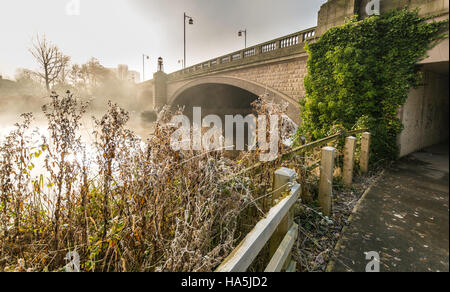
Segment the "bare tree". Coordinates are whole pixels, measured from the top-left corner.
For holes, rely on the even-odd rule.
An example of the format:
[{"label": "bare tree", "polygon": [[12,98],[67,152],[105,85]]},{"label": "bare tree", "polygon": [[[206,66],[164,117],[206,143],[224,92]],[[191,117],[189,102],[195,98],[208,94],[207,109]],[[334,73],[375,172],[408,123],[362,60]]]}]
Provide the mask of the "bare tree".
[{"label": "bare tree", "polygon": [[71,68],[70,67],[70,57],[68,56],[64,56],[62,60],[62,62],[63,66],[58,78],[58,82],[63,85],[66,85],[68,80],[68,77],[70,73]]},{"label": "bare tree", "polygon": [[57,46],[48,41],[45,36],[41,37],[37,35],[36,39],[33,43],[33,46],[30,50],[31,53],[40,65],[40,71],[36,73],[45,83],[47,91],[50,91],[50,86],[62,73],[71,59],[67,56],[64,56]]}]

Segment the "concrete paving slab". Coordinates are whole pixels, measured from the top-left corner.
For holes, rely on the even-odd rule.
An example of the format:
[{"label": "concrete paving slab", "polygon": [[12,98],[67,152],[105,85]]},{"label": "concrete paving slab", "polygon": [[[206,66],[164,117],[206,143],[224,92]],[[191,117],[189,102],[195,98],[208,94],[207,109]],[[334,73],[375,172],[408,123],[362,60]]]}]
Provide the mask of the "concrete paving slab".
[{"label": "concrete paving slab", "polygon": [[349,226],[344,233],[338,248],[336,258],[329,270],[336,272],[350,271],[365,272],[368,262],[364,253],[375,251],[380,254],[380,272],[420,272],[449,271],[449,158],[448,143],[441,145],[435,146],[401,159],[391,168],[387,170],[365,195]]}]

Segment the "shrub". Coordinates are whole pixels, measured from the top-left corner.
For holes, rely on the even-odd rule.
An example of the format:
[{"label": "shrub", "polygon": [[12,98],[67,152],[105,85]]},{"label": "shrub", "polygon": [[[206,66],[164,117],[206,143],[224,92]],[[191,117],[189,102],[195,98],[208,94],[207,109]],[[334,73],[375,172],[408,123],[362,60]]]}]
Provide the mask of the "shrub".
[{"label": "shrub", "polygon": [[355,18],[341,26],[330,29],[316,42],[306,45],[309,53],[308,74],[305,80],[306,98],[301,101],[301,112],[302,124],[297,134],[307,135],[312,139],[319,139],[331,134],[332,129],[339,127],[349,130],[358,127],[367,127],[373,134],[372,152],[374,161],[382,159],[396,159],[398,154],[396,139],[402,128],[401,122],[397,117],[398,110],[406,101],[410,88],[419,84],[421,77],[416,63],[424,58],[428,49],[446,36],[441,32],[448,22],[428,22],[419,16],[417,11],[397,10],[388,13],[359,21]]}]

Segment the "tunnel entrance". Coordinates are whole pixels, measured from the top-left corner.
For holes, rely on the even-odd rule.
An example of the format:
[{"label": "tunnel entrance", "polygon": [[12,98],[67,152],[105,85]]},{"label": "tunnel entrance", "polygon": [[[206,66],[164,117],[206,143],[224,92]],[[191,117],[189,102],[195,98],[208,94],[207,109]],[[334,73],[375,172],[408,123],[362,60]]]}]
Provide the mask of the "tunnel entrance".
[{"label": "tunnel entrance", "polygon": [[184,106],[185,108],[184,114],[192,120],[193,108],[196,107],[201,107],[202,111],[202,118],[208,115],[214,114],[219,116],[224,119],[224,115],[243,115],[244,117],[250,114],[254,113],[251,105],[258,97],[258,96],[246,90],[234,86],[223,84],[203,84],[188,89],[181,93],[175,101],[172,107]]},{"label": "tunnel entrance", "polygon": [[448,143],[449,135],[449,85],[448,81],[449,75],[449,61],[439,62],[422,65],[421,70],[423,74],[423,85],[415,89],[412,89],[405,104],[401,109],[400,116],[404,128],[402,132],[399,136],[400,156],[402,157],[419,150],[444,142]]},{"label": "tunnel entrance", "polygon": [[[245,117],[253,113],[256,117],[256,112],[253,110],[252,103],[258,99],[257,95],[241,88],[231,85],[210,83],[195,86],[186,90],[180,94],[172,105],[172,109],[176,109],[180,106],[184,106],[184,115],[188,117],[192,126],[193,122],[193,109],[200,106],[201,110],[202,121],[207,115],[216,115],[220,117],[222,121],[223,129],[221,130],[225,131],[225,116],[230,115],[235,116],[240,115]],[[246,125],[244,129],[245,146],[249,145],[248,137],[249,131],[248,125]],[[237,139],[237,130],[235,124],[233,131],[233,144],[236,145]],[[231,156],[237,156],[236,152]],[[225,132],[222,133],[225,137]]]}]

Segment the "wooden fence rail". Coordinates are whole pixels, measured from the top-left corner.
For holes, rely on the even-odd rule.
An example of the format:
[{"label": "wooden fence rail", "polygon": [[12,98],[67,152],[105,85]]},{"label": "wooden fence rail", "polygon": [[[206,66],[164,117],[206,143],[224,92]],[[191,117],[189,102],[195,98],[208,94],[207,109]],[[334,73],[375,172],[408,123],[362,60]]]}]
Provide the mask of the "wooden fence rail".
[{"label": "wooden fence rail", "polygon": [[[239,245],[224,261],[215,272],[245,272],[252,264],[264,247],[269,243],[269,254],[270,260],[264,272],[295,272],[296,264],[292,259],[291,253],[298,237],[298,226],[294,221],[293,211],[295,204],[301,200],[302,187],[296,181],[296,170],[281,168],[274,172],[272,199],[272,207],[265,218],[258,222],[254,228],[242,241]],[[300,147],[283,155],[283,158],[322,146],[338,140],[339,138],[346,137],[346,142],[344,154],[344,169],[343,173],[345,186],[350,187],[353,181],[354,161],[356,138],[350,135],[362,134],[360,161],[360,166],[363,173],[368,171],[370,147],[370,134],[364,130],[357,130],[345,133],[340,133]],[[332,216],[332,196],[335,153],[336,149],[332,147],[327,146],[322,149],[321,158],[317,165],[320,166],[319,197],[319,202],[325,216]],[[262,164],[254,165],[251,169],[258,169]]]},{"label": "wooden fence rail", "polygon": [[[248,234],[240,244],[218,268],[215,272],[245,272],[256,258],[265,245],[269,242],[284,219],[289,215],[300,196],[301,186],[292,181],[284,187],[288,187],[291,183],[289,195],[271,209],[265,219],[259,221],[252,231]],[[283,240],[272,259],[274,261],[269,264],[268,269],[278,269],[286,264],[281,259],[288,259],[292,248],[291,241],[296,242],[296,233],[288,233],[288,239]],[[293,228],[293,222],[291,222],[289,230]],[[298,226],[294,229],[298,229]]]},{"label": "wooden fence rail", "polygon": [[[334,142],[343,137],[355,135],[362,134],[368,131],[367,129],[360,129],[358,130],[354,130],[346,132],[340,132],[334,135],[300,146],[295,148],[288,152],[281,155],[282,160],[291,158],[293,155],[297,155],[311,150],[312,149]],[[271,162],[259,162],[250,167],[247,168],[241,171],[238,175],[242,175],[250,172],[256,170],[266,164]],[[364,135],[363,136],[362,144],[367,143],[368,147],[370,144],[370,133],[365,133],[369,135],[365,140]]]}]

